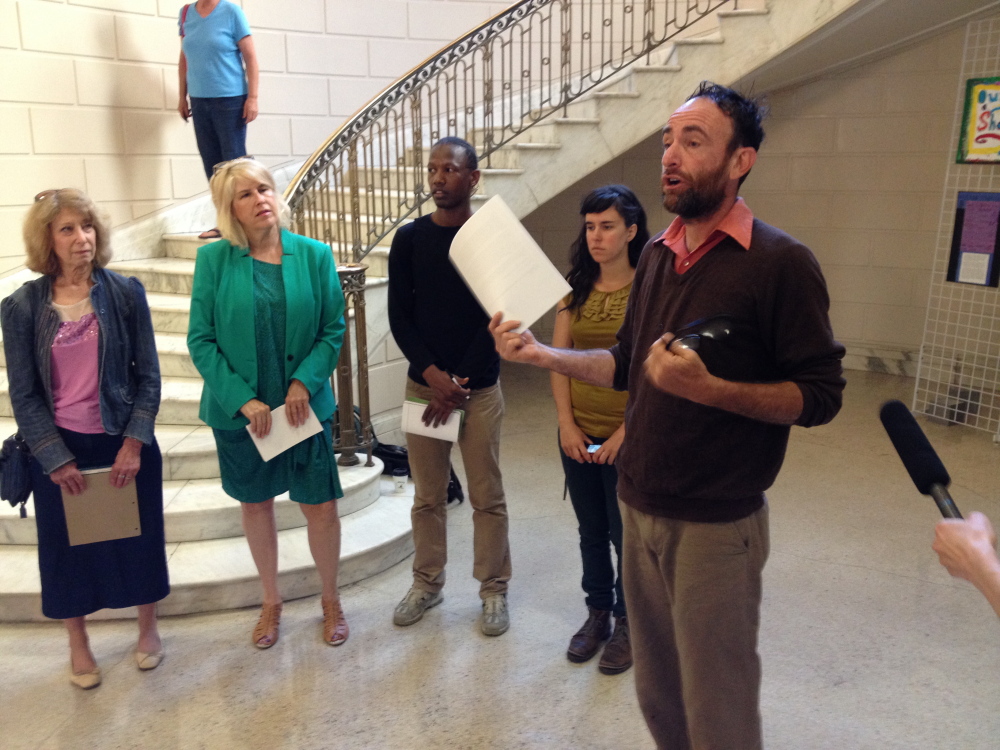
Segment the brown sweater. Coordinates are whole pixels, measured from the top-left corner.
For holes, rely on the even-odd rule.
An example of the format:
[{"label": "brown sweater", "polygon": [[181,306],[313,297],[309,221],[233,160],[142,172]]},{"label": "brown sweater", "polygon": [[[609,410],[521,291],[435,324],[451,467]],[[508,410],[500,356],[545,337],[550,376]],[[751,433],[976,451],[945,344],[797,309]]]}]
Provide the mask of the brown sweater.
[{"label": "brown sweater", "polygon": [[704,353],[710,372],[727,380],[745,382],[794,382],[802,392],[803,410],[796,424],[807,427],[828,423],[840,409],[845,382],[842,375],[843,346],[834,340],[828,316],[829,298],[819,265],[809,250],[789,235],[755,218],[749,251],[727,237],[682,276],[673,270],[673,253],[654,237],[646,247],[638,265],[626,315],[612,353],[616,360],[615,389],[630,391],[626,414],[626,437],[618,460],[620,500],[643,512],[680,520],[715,522],[737,520],[759,509],[783,462],[790,428],[758,421],[667,394],[650,385],[642,372],[647,350],[659,336],[702,318],[726,313],[736,321],[734,330],[711,355]]}]

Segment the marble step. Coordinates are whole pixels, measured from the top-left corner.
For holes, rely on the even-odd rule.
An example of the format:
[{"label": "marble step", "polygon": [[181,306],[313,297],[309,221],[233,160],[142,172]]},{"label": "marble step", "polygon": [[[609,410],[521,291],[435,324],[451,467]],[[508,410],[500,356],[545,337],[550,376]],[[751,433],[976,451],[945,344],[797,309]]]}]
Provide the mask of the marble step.
[{"label": "marble step", "polygon": [[[175,313],[180,310],[180,303],[174,302],[169,298],[182,298],[181,295],[158,294],[155,296],[164,298],[165,306],[162,310],[154,309],[151,297],[150,304],[154,319],[154,330],[186,332],[189,301],[184,309],[183,330],[180,329],[181,323],[180,318]],[[197,239],[197,234],[165,234],[163,244],[167,258],[192,261],[196,260],[197,250],[209,241]],[[388,276],[388,253],[394,231],[381,240],[366,257],[365,263],[369,266],[368,276],[372,278],[384,277]],[[331,244],[334,252],[340,251],[350,254],[351,245],[335,242]],[[144,279],[137,273],[130,270],[129,274]],[[147,287],[147,296],[153,297]],[[156,319],[159,313],[160,322]]]},{"label": "marble step", "polygon": [[159,333],[166,333],[179,334],[186,337],[189,323],[190,303],[190,296],[181,294],[170,294],[151,292],[147,291],[147,299],[150,309],[154,330]]},{"label": "marble step", "polygon": [[[240,504],[223,492],[219,479],[167,480],[165,471],[164,488],[164,525],[167,544],[212,539],[220,539],[243,536]],[[337,467],[345,496],[338,501],[338,513],[342,518],[362,510],[379,499],[382,464],[376,458],[374,466]],[[34,505],[30,499],[26,507],[28,518],[21,519],[17,510],[5,502],[0,502],[0,545],[37,545],[37,537],[33,514]],[[305,520],[297,504],[291,501],[286,493],[275,499],[275,515],[277,527],[281,531],[305,526]]]},{"label": "marble step", "polygon": [[[156,420],[157,424],[199,426],[203,424],[198,417],[198,411],[202,389],[202,380],[193,378],[163,377],[161,384],[161,400],[160,409]],[[7,371],[5,367],[0,369],[0,417],[13,418],[8,389]]]},{"label": "marble step", "polygon": [[[155,333],[155,342],[160,365],[161,377],[201,378],[190,357],[187,346],[186,333],[182,334]],[[5,367],[7,366],[5,353],[0,346],[0,366]]]},{"label": "marble step", "polygon": [[[257,573],[245,538],[229,538],[175,543],[166,545],[172,593],[158,605],[159,615],[175,615],[247,607],[261,604],[261,594]],[[341,519],[342,539],[339,585],[344,586],[368,578],[402,561],[413,552],[410,516],[413,495],[412,491],[401,495],[382,494],[376,502]],[[40,588],[36,548],[29,546],[0,546],[0,622],[41,621]],[[278,531],[279,563],[279,584],[286,601],[320,593],[320,582],[309,550],[306,527]],[[115,619],[136,617],[134,608],[118,610],[101,610],[90,619]]]},{"label": "marble step", "polygon": [[[426,190],[426,169],[422,166],[418,168],[408,167],[376,168],[359,170],[360,183],[379,189],[399,190],[413,192],[415,184]],[[472,197],[473,205],[484,201],[499,191],[493,187],[503,185],[507,179],[518,179],[525,170],[515,169],[486,168],[481,165],[481,177],[479,190]]]},{"label": "marble step", "polygon": [[[165,481],[174,481],[198,479],[215,479],[220,476],[215,443],[211,428],[204,425],[179,425],[157,424],[155,428],[155,434],[164,462],[163,476]],[[0,436],[6,437],[17,431],[15,419],[3,416],[0,420]]]},{"label": "marble step", "polygon": [[162,257],[140,260],[116,262],[109,264],[109,268],[121,274],[138,278],[148,292],[190,296],[191,292],[195,264],[193,260],[181,258]]}]

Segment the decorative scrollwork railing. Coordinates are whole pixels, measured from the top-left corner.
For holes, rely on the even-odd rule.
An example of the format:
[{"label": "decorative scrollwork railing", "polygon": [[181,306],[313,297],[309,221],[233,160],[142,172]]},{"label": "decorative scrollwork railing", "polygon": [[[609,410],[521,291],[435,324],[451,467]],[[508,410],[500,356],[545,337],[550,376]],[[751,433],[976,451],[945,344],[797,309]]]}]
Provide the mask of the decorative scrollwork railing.
[{"label": "decorative scrollwork railing", "polygon": [[487,167],[497,150],[536,123],[559,111],[617,73],[725,6],[735,8],[738,0],[522,0],[438,52],[390,86],[339,128],[307,161],[285,191],[292,210],[293,230],[327,242],[341,263],[358,262],[383,238],[427,200],[423,166],[425,151],[435,140],[453,134],[470,141]]},{"label": "decorative scrollwork railing", "polygon": [[[424,178],[425,153],[432,143],[448,135],[463,137],[473,145],[486,167],[497,150],[537,123],[555,113],[670,40],[726,6],[735,9],[739,0],[522,0],[433,55],[394,83],[340,127],[306,162],[284,192],[292,211],[292,230],[328,243],[337,260],[348,309],[353,314],[354,346],[348,329],[335,380],[338,393],[340,436],[336,443],[342,465],[357,464],[357,452],[365,450],[371,466],[373,437],[369,413],[367,348],[364,315],[365,267],[359,265],[367,253],[429,198]],[[360,433],[354,427],[353,361],[357,362]]]}]

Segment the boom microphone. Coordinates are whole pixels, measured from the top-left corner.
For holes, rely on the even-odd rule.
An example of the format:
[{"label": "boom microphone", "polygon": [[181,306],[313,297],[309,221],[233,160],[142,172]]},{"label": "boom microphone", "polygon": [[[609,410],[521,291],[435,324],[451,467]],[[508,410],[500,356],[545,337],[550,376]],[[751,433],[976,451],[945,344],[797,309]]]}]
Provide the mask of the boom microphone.
[{"label": "boom microphone", "polygon": [[919,492],[932,497],[944,518],[963,518],[947,490],[950,480],[950,476],[920,427],[906,405],[897,400],[891,400],[884,403],[880,411],[880,418],[887,433],[905,467]]}]

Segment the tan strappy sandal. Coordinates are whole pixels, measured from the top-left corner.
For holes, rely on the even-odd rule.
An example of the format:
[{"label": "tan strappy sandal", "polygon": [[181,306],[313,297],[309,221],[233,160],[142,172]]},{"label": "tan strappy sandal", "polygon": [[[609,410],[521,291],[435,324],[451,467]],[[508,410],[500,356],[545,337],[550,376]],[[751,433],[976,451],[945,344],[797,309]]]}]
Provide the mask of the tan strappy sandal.
[{"label": "tan strappy sandal", "polygon": [[253,631],[252,638],[253,644],[260,649],[268,649],[278,641],[280,619],[283,603],[270,605],[264,604],[257,624]]},{"label": "tan strappy sandal", "polygon": [[339,600],[331,600],[323,599],[321,603],[323,611],[323,639],[328,645],[339,646],[347,640],[349,635],[349,627],[344,616]]}]

